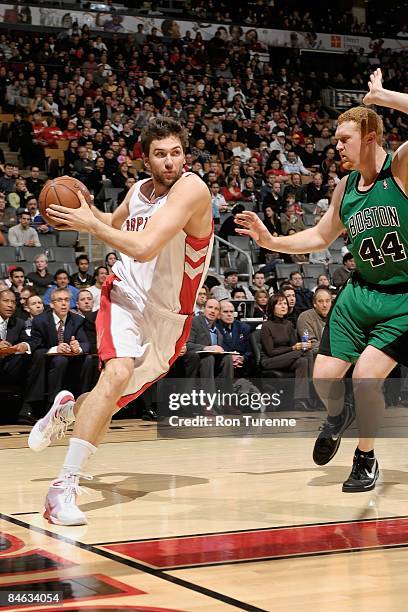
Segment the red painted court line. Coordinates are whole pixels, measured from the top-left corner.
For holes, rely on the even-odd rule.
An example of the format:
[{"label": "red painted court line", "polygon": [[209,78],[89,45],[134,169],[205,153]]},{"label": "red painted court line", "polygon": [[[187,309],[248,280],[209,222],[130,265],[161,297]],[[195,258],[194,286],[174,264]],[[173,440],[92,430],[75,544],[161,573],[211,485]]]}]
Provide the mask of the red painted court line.
[{"label": "red painted court line", "polygon": [[359,549],[367,549],[408,544],[408,518],[349,523],[333,523],[326,525],[299,527],[198,536],[187,536],[183,538],[172,538],[149,541],[107,545],[102,547],[161,569],[182,567],[192,565],[203,565],[215,563],[225,563],[243,560],[282,557],[297,555],[318,554]]}]

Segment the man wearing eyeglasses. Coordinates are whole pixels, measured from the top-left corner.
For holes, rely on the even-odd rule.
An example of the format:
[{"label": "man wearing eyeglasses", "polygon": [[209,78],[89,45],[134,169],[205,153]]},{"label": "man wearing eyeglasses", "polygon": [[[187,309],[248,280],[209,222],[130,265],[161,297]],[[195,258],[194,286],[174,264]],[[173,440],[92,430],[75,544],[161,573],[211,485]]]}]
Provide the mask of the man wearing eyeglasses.
[{"label": "man wearing eyeglasses", "polygon": [[89,342],[83,327],[84,318],[70,311],[71,292],[66,288],[57,288],[52,291],[50,304],[51,310],[34,317],[31,330],[30,344],[33,355],[32,364],[27,383],[27,390],[24,403],[19,415],[18,423],[32,424],[36,421],[33,411],[33,404],[44,400],[46,392],[48,390],[47,404],[52,404],[56,396],[66,383],[67,377],[79,381],[81,392],[89,391],[92,384],[92,357],[85,354],[90,350]]}]

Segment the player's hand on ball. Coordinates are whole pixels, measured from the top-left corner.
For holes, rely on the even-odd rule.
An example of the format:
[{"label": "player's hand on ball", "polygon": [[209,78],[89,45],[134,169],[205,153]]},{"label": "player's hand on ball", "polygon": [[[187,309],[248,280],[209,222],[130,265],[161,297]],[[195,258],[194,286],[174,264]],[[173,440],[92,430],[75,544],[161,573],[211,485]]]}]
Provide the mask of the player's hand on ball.
[{"label": "player's hand on ball", "polygon": [[269,236],[269,232],[261,220],[256,213],[249,211],[244,211],[235,216],[235,223],[240,226],[235,230],[237,234],[251,237],[261,246],[265,246],[261,243]]},{"label": "player's hand on ball", "polygon": [[381,94],[383,90],[382,79],[382,73],[380,68],[378,68],[370,75],[370,79],[368,83],[369,92],[364,96],[363,100],[364,105],[381,104]]},{"label": "player's hand on ball", "polygon": [[81,191],[76,192],[81,204],[79,208],[69,208],[57,205],[52,205],[46,209],[47,215],[58,223],[63,224],[64,229],[73,229],[79,231],[84,231],[88,232],[92,231],[96,219]]}]

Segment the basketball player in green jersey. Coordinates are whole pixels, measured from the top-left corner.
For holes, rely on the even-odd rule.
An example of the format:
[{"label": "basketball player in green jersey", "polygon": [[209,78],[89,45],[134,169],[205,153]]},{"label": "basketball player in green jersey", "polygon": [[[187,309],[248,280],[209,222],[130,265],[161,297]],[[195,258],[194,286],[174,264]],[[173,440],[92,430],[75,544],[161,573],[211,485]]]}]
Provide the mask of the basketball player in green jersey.
[{"label": "basketball player in green jersey", "polygon": [[[343,492],[367,491],[374,488],[379,472],[374,452],[374,439],[384,408],[383,383],[397,363],[408,364],[408,142],[401,145],[391,158],[382,147],[383,127],[380,115],[363,105],[339,115],[336,133],[338,151],[345,167],[352,172],[338,183],[333,194],[331,205],[319,223],[314,227],[287,237],[272,237],[256,214],[246,211],[236,216],[237,233],[250,236],[261,246],[270,250],[292,254],[319,251],[328,247],[346,227],[350,241],[349,248],[355,259],[358,270],[342,289],[333,307],[324,331],[314,370],[315,385],[328,411],[328,416],[316,441],[313,454],[314,461],[319,465],[327,464],[338,450],[341,436],[355,417],[344,402],[344,376],[353,363],[353,387],[360,437],[349,478],[343,484]],[[408,95],[383,89],[381,69],[377,69],[370,77],[369,90],[363,100],[364,105],[380,105],[408,113]]]}]

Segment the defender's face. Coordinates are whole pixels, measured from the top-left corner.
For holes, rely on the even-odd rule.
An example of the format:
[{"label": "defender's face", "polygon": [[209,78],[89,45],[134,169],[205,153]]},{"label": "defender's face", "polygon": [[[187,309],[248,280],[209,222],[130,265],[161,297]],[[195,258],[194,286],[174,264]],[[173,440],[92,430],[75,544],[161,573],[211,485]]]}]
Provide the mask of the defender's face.
[{"label": "defender's face", "polygon": [[338,141],[336,147],[336,148],[340,155],[342,163],[345,169],[350,170],[356,169],[359,166],[361,157],[362,141],[361,135],[357,124],[353,121],[348,121],[338,125],[335,136]]},{"label": "defender's face", "polygon": [[149,154],[145,159],[146,166],[151,173],[155,182],[169,188],[180,178],[183,172],[183,166],[185,162],[185,158],[181,142],[177,136],[170,136],[160,140],[154,140],[151,142]]}]

